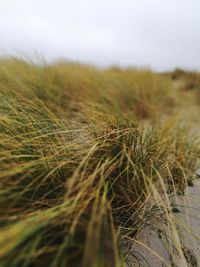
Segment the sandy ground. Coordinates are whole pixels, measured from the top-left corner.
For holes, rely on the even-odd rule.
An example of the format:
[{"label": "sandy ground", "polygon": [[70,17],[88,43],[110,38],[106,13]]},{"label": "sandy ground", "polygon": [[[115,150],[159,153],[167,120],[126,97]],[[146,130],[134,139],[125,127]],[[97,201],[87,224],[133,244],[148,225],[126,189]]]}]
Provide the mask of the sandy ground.
[{"label": "sandy ground", "polygon": [[[200,179],[197,179],[192,187],[187,188],[184,196],[175,196],[170,198],[170,202],[172,211],[170,217],[172,224],[170,225],[166,225],[162,228],[155,228],[153,229],[148,226],[142,231],[137,241],[133,246],[132,250],[128,257],[128,261],[127,266],[134,267],[150,267],[164,267],[168,266],[179,267],[195,267],[200,266]],[[163,215],[160,213],[160,221],[163,221]],[[159,216],[158,218],[158,226],[159,224]]]}]

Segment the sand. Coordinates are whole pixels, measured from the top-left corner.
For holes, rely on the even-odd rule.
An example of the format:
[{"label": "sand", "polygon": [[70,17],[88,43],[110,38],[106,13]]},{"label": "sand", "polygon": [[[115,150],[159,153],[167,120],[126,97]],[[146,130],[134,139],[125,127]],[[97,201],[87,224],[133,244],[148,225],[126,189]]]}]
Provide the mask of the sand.
[{"label": "sand", "polygon": [[[164,267],[168,266],[181,267],[195,267],[200,266],[200,179],[196,179],[193,186],[187,188],[184,196],[171,196],[170,199],[171,208],[170,215],[170,219],[172,222],[171,226],[167,225],[163,225],[161,228],[147,226],[142,230],[135,244],[133,244],[132,249],[127,258],[128,259],[127,266],[134,267],[138,267],[140,266],[145,267],[149,266],[154,267]],[[154,223],[156,225],[163,221],[163,216],[161,213],[158,217],[158,223]]]}]

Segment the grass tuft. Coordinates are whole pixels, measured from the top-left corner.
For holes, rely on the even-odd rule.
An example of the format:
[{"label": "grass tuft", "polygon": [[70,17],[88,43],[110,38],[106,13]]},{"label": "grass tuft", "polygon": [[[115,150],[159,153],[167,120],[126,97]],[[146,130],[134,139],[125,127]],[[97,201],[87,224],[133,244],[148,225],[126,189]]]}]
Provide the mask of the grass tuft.
[{"label": "grass tuft", "polygon": [[125,266],[122,246],[123,240],[136,238],[143,227],[150,222],[156,212],[156,205],[149,211],[147,201],[152,193],[152,186],[162,195],[161,179],[168,193],[173,192],[183,194],[187,184],[191,184],[199,153],[198,141],[187,131],[188,127],[184,128],[180,126],[176,119],[172,118],[177,107],[177,99],[173,91],[173,82],[169,77],[160,75],[147,70],[121,69],[98,70],[91,67],[74,64],[61,63],[39,67],[14,58],[0,61],[0,182],[0,265],[6,267],[49,266],[53,267],[76,266],[86,267],[101,266]]}]

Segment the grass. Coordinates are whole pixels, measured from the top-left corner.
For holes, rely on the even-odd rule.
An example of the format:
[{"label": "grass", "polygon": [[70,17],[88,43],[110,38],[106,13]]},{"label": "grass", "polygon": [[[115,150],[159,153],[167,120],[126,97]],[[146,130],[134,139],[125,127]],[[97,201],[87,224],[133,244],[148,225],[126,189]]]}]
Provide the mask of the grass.
[{"label": "grass", "polygon": [[38,66],[16,59],[5,59],[0,62],[0,178],[0,266],[11,267],[47,266],[56,267],[70,266],[93,267],[125,266],[125,256],[123,252],[123,243],[132,238],[136,238],[143,226],[153,218],[154,210],[147,209],[147,200],[152,192],[153,184],[159,193],[160,177],[168,192],[183,193],[187,183],[192,183],[193,175],[199,155],[198,139],[192,137],[188,131],[187,122],[185,127],[181,126],[182,119],[177,120],[174,115],[178,107],[178,97],[174,93],[171,79],[148,70],[118,69],[99,70],[91,67],[77,64],[61,63],[50,65]]}]

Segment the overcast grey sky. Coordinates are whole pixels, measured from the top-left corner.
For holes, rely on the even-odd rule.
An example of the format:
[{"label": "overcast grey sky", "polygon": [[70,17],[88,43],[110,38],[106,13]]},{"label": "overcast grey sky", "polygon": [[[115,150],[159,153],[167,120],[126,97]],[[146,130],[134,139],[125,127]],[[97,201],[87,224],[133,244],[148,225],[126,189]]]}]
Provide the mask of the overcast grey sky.
[{"label": "overcast grey sky", "polygon": [[32,56],[37,53],[48,60],[53,60],[57,58],[63,58],[102,65],[106,65],[118,64],[122,66],[130,65],[151,67],[157,70],[166,70],[178,66],[195,69],[200,69],[200,0],[89,0],[0,0],[0,55],[10,54]]}]

